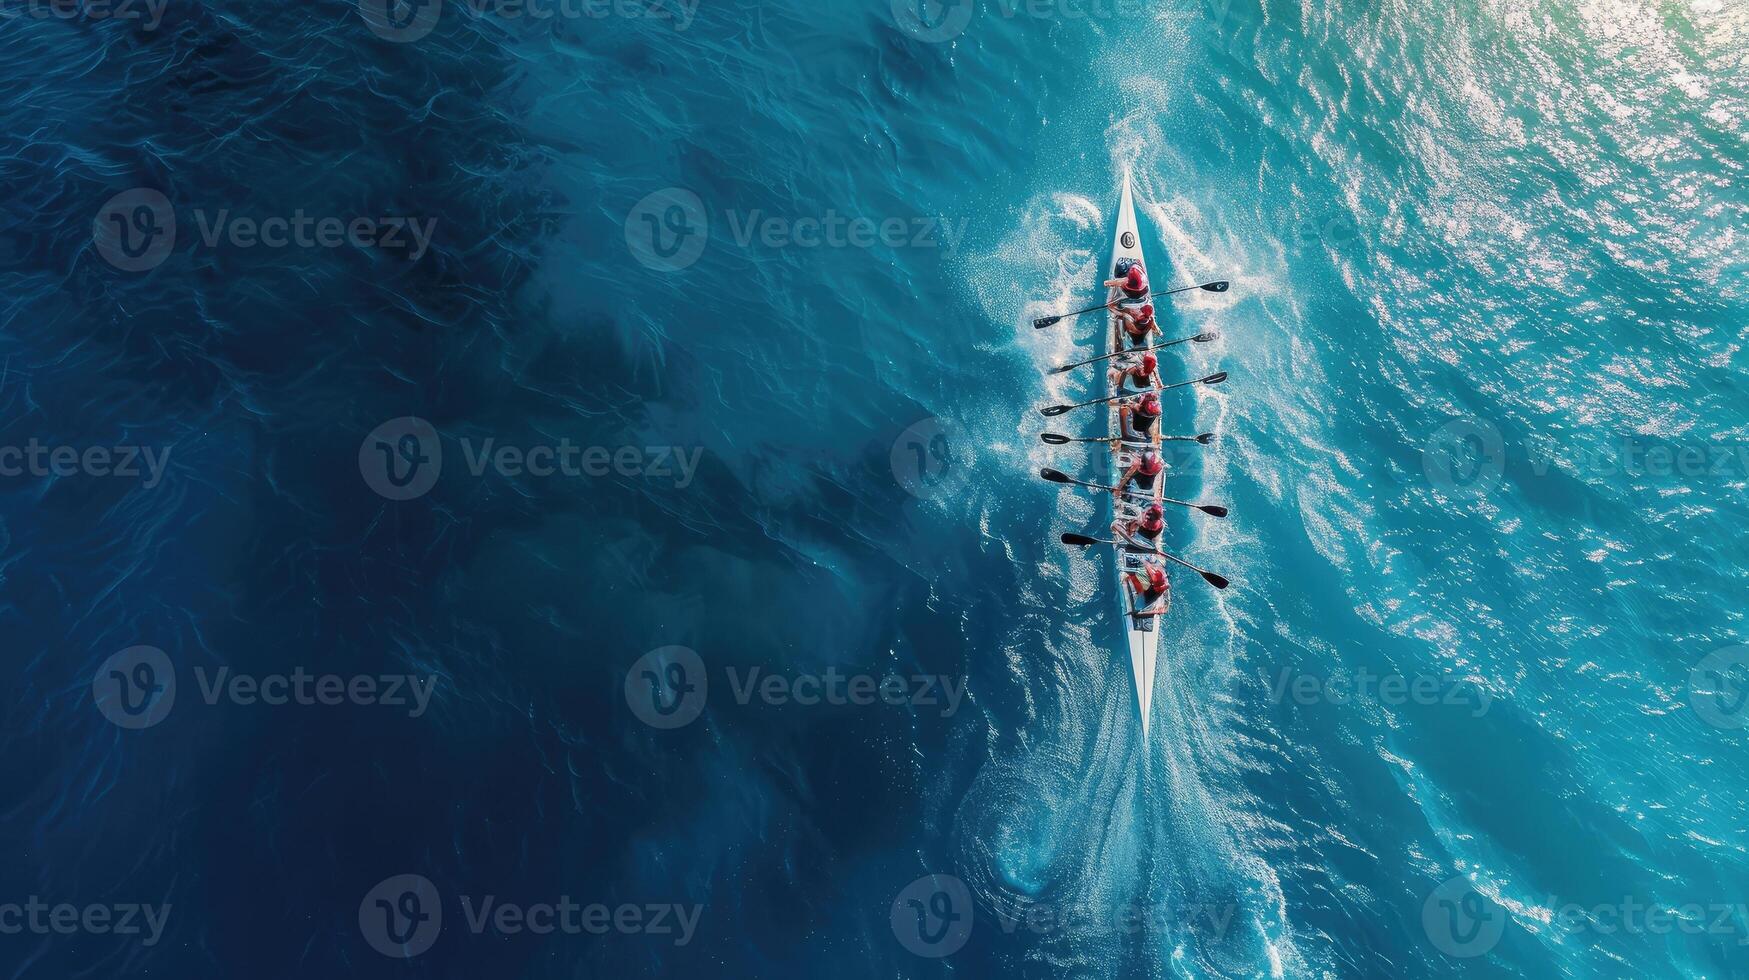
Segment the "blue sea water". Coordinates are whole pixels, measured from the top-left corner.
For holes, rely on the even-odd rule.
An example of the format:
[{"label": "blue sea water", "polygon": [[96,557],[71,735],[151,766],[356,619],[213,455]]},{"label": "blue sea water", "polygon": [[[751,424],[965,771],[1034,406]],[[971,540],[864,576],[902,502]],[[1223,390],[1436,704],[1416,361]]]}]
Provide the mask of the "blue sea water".
[{"label": "blue sea water", "polygon": [[[1749,426],[1744,168],[1749,165],[1749,9],[1731,0],[1140,3],[447,5],[402,10],[326,1],[3,8],[0,447],[149,447],[165,465],[155,479],[45,461],[0,475],[0,617],[7,637],[0,959],[10,977],[955,976],[1102,977],[1749,976],[1749,743],[1741,730]],[[1233,289],[1173,300],[1166,331],[1222,335],[1163,359],[1174,375],[1225,367],[1233,380],[1169,403],[1168,432],[1216,431],[1216,446],[1174,454],[1174,490],[1231,507],[1228,521],[1174,521],[1171,547],[1235,581],[1224,593],[1177,574],[1147,742],[1109,603],[1109,557],[1066,553],[1056,535],[1101,527],[1100,502],[1036,479],[1042,465],[1100,476],[1090,453],[1039,443],[1038,405],[1095,397],[1091,372],[1044,373],[1094,349],[1091,318],[1036,331],[1031,318],[1094,301],[1123,170],[1131,170],[1155,283],[1231,279]],[[481,900],[697,908],[692,935],[468,929]],[[267,704],[205,693],[216,674],[431,678],[430,704]],[[936,675],[964,688],[958,707],[737,699],[733,678]],[[696,450],[691,476],[612,466],[575,477],[472,462],[490,445]],[[658,728],[635,691],[647,651],[694,650],[712,686],[690,723]],[[427,949],[373,947],[374,899],[418,874],[441,896],[442,929]],[[263,245],[231,221],[430,220],[431,238]],[[146,727],[123,726],[95,689],[138,671],[140,645],[161,650],[177,700]],[[28,903],[170,906],[156,935],[20,925]],[[169,249],[132,272],[103,232],[146,202]],[[428,487],[372,482],[376,444],[442,450]],[[1101,425],[1072,413],[1049,426],[1079,435]]]}]

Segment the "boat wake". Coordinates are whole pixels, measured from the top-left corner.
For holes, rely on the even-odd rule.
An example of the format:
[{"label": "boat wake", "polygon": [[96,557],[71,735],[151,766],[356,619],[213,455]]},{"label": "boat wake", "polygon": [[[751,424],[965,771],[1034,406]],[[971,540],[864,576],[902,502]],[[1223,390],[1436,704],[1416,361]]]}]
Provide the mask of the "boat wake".
[{"label": "boat wake", "polygon": [[[1299,965],[1277,878],[1257,841],[1268,832],[1243,777],[1265,766],[1246,756],[1260,741],[1229,706],[1242,625],[1223,597],[1186,574],[1174,575],[1175,605],[1163,623],[1149,739],[1142,739],[1130,673],[1112,616],[1110,554],[1072,555],[1040,548],[1028,602],[1050,625],[1042,631],[1032,622],[1011,637],[1008,682],[1029,690],[1034,711],[1019,731],[1000,733],[955,818],[959,873],[1000,929],[1032,939],[1032,954],[1058,972],[1109,975],[1113,961],[1140,975],[1254,975],[1260,963],[1279,976]],[[1103,474],[1105,461],[1081,445],[1049,447],[1037,439],[1042,428],[1077,437],[1103,417],[1041,419],[1035,405],[1083,400],[1096,393],[1089,371],[1050,373],[1053,367],[1092,355],[1102,318],[1092,315],[1048,329],[1033,329],[1032,319],[1088,305],[1101,270],[1100,244],[1112,221],[1089,197],[1053,190],[1035,195],[991,255],[969,258],[969,283],[995,329],[987,348],[993,356],[1025,355],[1041,382],[1022,393],[998,392],[1012,425],[1011,453],[998,468],[1011,483],[1029,479],[1046,465],[1081,474]],[[1156,285],[1231,277],[1237,286],[1230,294],[1192,293],[1158,305],[1166,337],[1241,330],[1251,257],[1213,235],[1193,203],[1164,191],[1171,161],[1143,156],[1118,160],[1086,185],[1095,189],[1133,164],[1144,244],[1154,249]],[[1247,438],[1234,432],[1227,394],[1201,387],[1196,399],[1166,413],[1165,431],[1216,431],[1217,446],[1168,455],[1178,496],[1221,500],[1232,468],[1246,468]],[[1174,522],[1169,545],[1203,567],[1239,570],[1259,541],[1238,511],[1230,521]],[[986,522],[1052,541],[1062,529],[1098,533],[1106,510],[1097,494],[1057,494],[1040,486],[1047,523],[985,513]],[[1226,343],[1187,345],[1162,358],[1162,372],[1187,378],[1212,369]],[[1119,148],[1155,144],[1123,134],[1124,121],[1112,143]],[[1012,288],[1016,279],[1039,285],[1017,305]],[[1241,387],[1233,396],[1250,400],[1258,393]]]}]

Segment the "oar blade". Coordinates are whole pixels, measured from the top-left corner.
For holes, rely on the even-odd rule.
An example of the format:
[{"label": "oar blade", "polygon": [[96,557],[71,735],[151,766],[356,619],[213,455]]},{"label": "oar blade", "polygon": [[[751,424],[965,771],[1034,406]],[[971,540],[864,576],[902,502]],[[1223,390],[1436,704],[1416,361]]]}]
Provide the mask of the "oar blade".
[{"label": "oar blade", "polygon": [[1197,343],[1207,343],[1212,341],[1218,339],[1219,335],[1217,331],[1208,331],[1195,336],[1191,339]]},{"label": "oar blade", "polygon": [[1046,406],[1041,409],[1041,414],[1047,417],[1054,417],[1059,416],[1071,410],[1075,406],[1065,405]]},{"label": "oar blade", "polygon": [[1042,441],[1048,444],[1059,445],[1069,444],[1072,440],[1068,437],[1055,433],[1043,432],[1040,437]]},{"label": "oar blade", "polygon": [[1202,445],[1210,445],[1214,440],[1214,433],[1204,433],[1196,436],[1195,441]]},{"label": "oar blade", "polygon": [[1071,478],[1061,472],[1051,468],[1043,468],[1040,475],[1044,479],[1051,482],[1062,483],[1067,483],[1071,482]]},{"label": "oar blade", "polygon": [[1226,518],[1229,512],[1227,507],[1216,505],[1202,505],[1197,508],[1204,513],[1219,518]]},{"label": "oar blade", "polygon": [[1224,590],[1228,588],[1230,584],[1229,580],[1215,573],[1203,571],[1199,573],[1206,581],[1217,589]]},{"label": "oar blade", "polygon": [[1228,378],[1228,372],[1222,371],[1201,379],[1201,383],[1212,386],[1224,383]]},{"label": "oar blade", "polygon": [[1054,325],[1062,320],[1062,316],[1051,316],[1042,318],[1035,319],[1033,325],[1035,329],[1042,329]]},{"label": "oar blade", "polygon": [[1201,287],[1207,291],[1221,293],[1228,291],[1230,285],[1229,281],[1222,281],[1209,282]]},{"label": "oar blade", "polygon": [[1068,532],[1064,532],[1061,536],[1061,541],[1065,544],[1071,545],[1086,546],[1100,543],[1099,540],[1090,536]]}]

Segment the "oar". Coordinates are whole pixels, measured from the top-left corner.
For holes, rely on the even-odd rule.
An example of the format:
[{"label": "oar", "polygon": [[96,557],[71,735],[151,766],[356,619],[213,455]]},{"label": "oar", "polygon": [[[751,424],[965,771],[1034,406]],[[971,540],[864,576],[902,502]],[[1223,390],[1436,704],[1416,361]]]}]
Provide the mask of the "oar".
[{"label": "oar", "polygon": [[[1122,437],[1069,437],[1054,433],[1046,432],[1041,434],[1041,440],[1049,444],[1062,445],[1073,443],[1112,443],[1122,441]],[[1214,439],[1214,433],[1205,433],[1194,436],[1161,436],[1162,441],[1193,441],[1203,445],[1210,445]]]},{"label": "oar", "polygon": [[[1229,281],[1215,281],[1211,282],[1152,293],[1149,298],[1167,296],[1182,292],[1199,289],[1214,292],[1225,292],[1229,287]],[[1113,305],[1117,300],[1064,314],[1036,319],[1033,324],[1035,329],[1049,327],[1065,319]]]},{"label": "oar", "polygon": [[1074,404],[1050,406],[1041,409],[1041,413],[1047,417],[1058,416],[1076,408],[1105,403],[1127,397],[1144,394],[1150,391],[1158,393],[1177,388],[1195,384],[1218,385],[1228,379],[1228,373],[1223,371],[1206,377],[1133,392],[1120,392],[1110,396]]},{"label": "oar", "polygon": [[[1071,484],[1104,491],[1117,492],[1117,487],[1077,480],[1055,469],[1045,468],[1041,471],[1041,476],[1048,481],[1058,483]],[[1203,505],[1170,498],[1154,498],[1152,494],[1143,492],[1144,499],[1157,499],[1161,502],[1184,506],[1218,518],[1225,518],[1228,514],[1228,509],[1218,505]],[[1124,491],[1125,493],[1135,495],[1139,491]]]},{"label": "oar", "polygon": [[1187,342],[1206,343],[1218,338],[1218,332],[1203,332],[1195,336],[1178,339],[1148,347],[1115,352],[1054,368],[1048,373],[1063,373],[1078,367],[1126,354],[1141,353],[1162,349]]},{"label": "oar", "polygon": [[[1203,579],[1216,588],[1224,590],[1229,587],[1230,581],[1224,577],[1202,569],[1182,559],[1163,551],[1156,550],[1152,553],[1182,565],[1198,573]],[[1101,539],[1079,534],[1064,532],[1061,537],[1063,544],[1085,546],[1096,544],[1119,544],[1123,543],[1109,539]]]}]

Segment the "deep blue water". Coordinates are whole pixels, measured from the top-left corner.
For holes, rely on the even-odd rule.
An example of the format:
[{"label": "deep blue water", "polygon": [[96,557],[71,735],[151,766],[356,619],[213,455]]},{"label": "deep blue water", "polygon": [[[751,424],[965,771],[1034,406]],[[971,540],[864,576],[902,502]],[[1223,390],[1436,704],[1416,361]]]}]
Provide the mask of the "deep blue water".
[{"label": "deep blue water", "polygon": [[[1730,0],[1002,5],[738,4],[425,8],[402,17],[321,3],[173,3],[57,17],[47,5],[5,4],[0,339],[0,512],[0,619],[9,642],[0,809],[0,964],[14,977],[1749,976],[1749,742],[1741,731],[1749,427],[1744,167],[1749,166],[1749,10]],[[1093,301],[1123,169],[1132,169],[1155,284],[1231,279],[1233,290],[1172,302],[1167,334],[1221,333],[1163,359],[1173,378],[1220,365],[1233,380],[1168,403],[1168,432],[1217,431],[1214,447],[1174,454],[1174,490],[1233,508],[1227,522],[1176,519],[1168,543],[1236,583],[1222,594],[1177,574],[1147,743],[1112,620],[1106,555],[1065,554],[1056,535],[1103,524],[1099,502],[1037,480],[1041,465],[1100,476],[1090,453],[1042,445],[1038,405],[1095,397],[1091,372],[1043,373],[1093,350],[1094,319],[1034,331],[1031,318]],[[482,901],[679,908],[696,926],[538,934],[467,921]],[[212,684],[233,677],[414,677],[432,692],[423,708],[364,693],[276,705]],[[755,669],[797,695],[811,676],[940,677],[954,695],[814,705],[738,689]],[[671,664],[709,677],[685,725],[642,698]],[[372,946],[379,914],[436,907],[425,948]],[[124,936],[102,923],[134,904],[159,910],[162,929]],[[577,450],[570,476],[491,454]],[[131,715],[137,684],[174,685],[175,701]],[[88,918],[23,926],[31,899]],[[1068,415],[1048,428],[1086,434],[1098,418]]]}]

